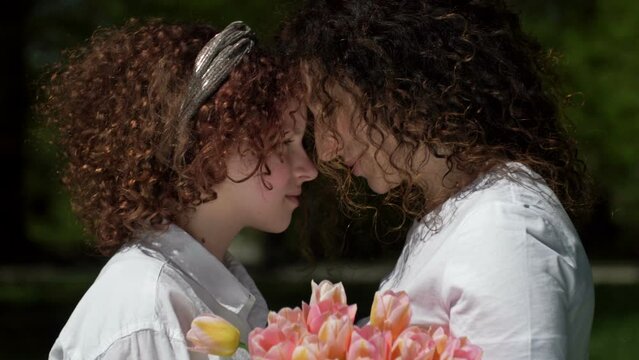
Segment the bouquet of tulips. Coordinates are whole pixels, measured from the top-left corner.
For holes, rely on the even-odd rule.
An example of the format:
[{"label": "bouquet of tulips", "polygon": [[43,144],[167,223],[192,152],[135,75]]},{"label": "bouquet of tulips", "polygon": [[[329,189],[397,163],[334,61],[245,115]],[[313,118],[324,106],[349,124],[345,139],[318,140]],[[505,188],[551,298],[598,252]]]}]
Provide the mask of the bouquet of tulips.
[{"label": "bouquet of tulips", "polygon": [[[248,348],[251,359],[278,360],[368,359],[373,360],[401,359],[420,360],[468,360],[481,359],[482,351],[478,346],[472,344],[464,337],[457,338],[450,335],[441,327],[424,328],[409,325],[411,317],[410,302],[406,293],[389,291],[376,293],[371,310],[369,323],[361,327],[354,324],[356,305],[348,305],[344,288],[341,283],[335,284],[325,280],[318,285],[312,281],[312,295],[309,303],[293,309],[287,308],[269,314],[267,328],[255,328],[249,335]],[[226,355],[235,351],[239,345],[239,333],[224,353],[218,351],[220,342],[215,340],[216,336],[220,340],[229,339],[228,332],[217,330],[206,333],[201,326],[196,326],[197,318],[187,338],[195,345],[193,350]]]}]

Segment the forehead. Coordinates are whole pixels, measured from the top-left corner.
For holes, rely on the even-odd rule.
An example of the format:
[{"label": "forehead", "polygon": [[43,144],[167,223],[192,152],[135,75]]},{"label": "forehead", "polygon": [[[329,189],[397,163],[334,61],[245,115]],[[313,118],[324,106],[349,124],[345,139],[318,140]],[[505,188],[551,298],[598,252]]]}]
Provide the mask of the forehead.
[{"label": "forehead", "polygon": [[347,77],[340,77],[334,74],[326,73],[319,67],[315,65],[313,61],[303,61],[300,65],[300,72],[305,90],[305,99],[309,104],[314,103],[326,103],[327,100],[344,105],[353,105],[355,101],[362,93],[352,80]]}]

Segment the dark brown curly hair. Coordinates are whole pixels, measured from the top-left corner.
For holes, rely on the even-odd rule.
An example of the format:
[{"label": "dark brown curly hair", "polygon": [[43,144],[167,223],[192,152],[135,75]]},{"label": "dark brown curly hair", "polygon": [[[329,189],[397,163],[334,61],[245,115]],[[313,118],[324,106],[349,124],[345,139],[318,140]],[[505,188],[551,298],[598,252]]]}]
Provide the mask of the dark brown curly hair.
[{"label": "dark brown curly hair", "polygon": [[256,173],[269,173],[264,159],[280,148],[282,141],[281,112],[288,96],[282,83],[283,68],[275,57],[255,46],[232,71],[226,82],[201,107],[186,132],[177,130],[176,122],[198,51],[217,33],[211,26],[200,24],[170,24],[158,19],[144,21],[131,19],[124,26],[97,30],[85,46],[64,53],[63,60],[53,66],[42,93],[38,111],[58,133],[57,140],[66,164],[62,178],[70,193],[73,207],[89,232],[96,237],[98,250],[105,255],[111,254],[142,230],[165,228],[167,223],[183,221],[186,212],[201,203],[216,199],[211,186],[226,179],[226,157],[242,144],[242,151],[257,158]]},{"label": "dark brown curly hair", "polygon": [[[285,23],[280,33],[281,50],[298,62],[300,71],[310,78],[312,100],[321,104],[321,110],[314,120],[338,137],[333,112],[340,100],[331,96],[332,86],[339,85],[354,97],[363,121],[369,130],[359,135],[366,143],[381,147],[380,134],[391,134],[399,141],[394,155],[407,153],[405,157],[391,156],[391,165],[409,180],[386,195],[387,204],[398,204],[406,215],[420,217],[433,210],[484,173],[512,161],[523,163],[542,176],[570,214],[575,215],[590,204],[588,178],[584,163],[578,159],[576,143],[569,135],[560,110],[556,76],[552,68],[555,58],[522,30],[518,17],[500,0],[314,0],[308,2],[295,16]],[[408,171],[414,163],[416,150],[425,145],[432,155],[446,160],[449,169],[461,170],[466,180],[440,198],[427,198],[428,190],[414,183]],[[338,160],[320,168],[337,179],[342,199],[350,209],[360,209],[350,173]]]}]

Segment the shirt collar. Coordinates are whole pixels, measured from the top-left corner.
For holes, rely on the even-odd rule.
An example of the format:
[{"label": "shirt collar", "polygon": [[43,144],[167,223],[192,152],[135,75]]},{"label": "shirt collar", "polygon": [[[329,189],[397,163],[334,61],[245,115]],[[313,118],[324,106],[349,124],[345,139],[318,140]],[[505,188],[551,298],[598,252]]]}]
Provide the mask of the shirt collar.
[{"label": "shirt collar", "polygon": [[[141,238],[138,245],[160,254],[173,266],[183,273],[191,283],[195,283],[206,291],[215,304],[206,303],[213,310],[222,307],[230,312],[235,314],[249,323],[250,327],[265,326],[268,308],[264,299],[245,268],[227,252],[223,263],[213,255],[200,243],[178,226],[171,224],[166,231],[149,233]],[[206,297],[203,301],[207,302]]]}]

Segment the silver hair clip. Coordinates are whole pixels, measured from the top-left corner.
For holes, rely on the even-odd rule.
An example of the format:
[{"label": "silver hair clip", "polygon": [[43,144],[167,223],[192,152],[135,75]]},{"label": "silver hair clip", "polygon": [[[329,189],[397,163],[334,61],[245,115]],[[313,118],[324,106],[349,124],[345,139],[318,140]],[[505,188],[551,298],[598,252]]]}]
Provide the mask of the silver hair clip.
[{"label": "silver hair clip", "polygon": [[205,100],[218,90],[221,85],[227,78],[231,71],[252,48],[254,44],[253,34],[249,26],[240,21],[234,21],[223,30],[212,38],[201,50],[196,59],[193,74],[189,82],[187,93],[180,110],[179,123],[181,127],[186,126]]}]

